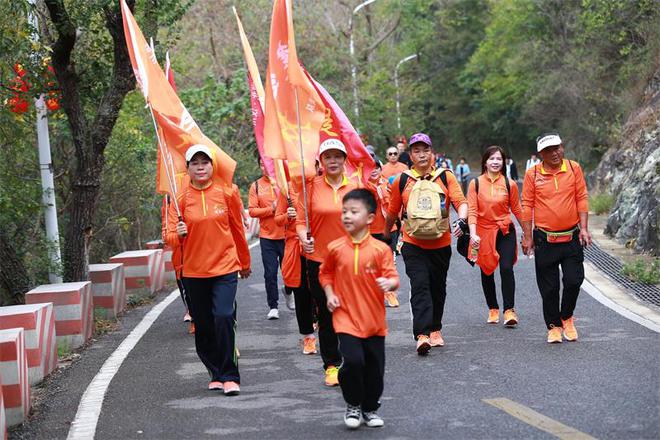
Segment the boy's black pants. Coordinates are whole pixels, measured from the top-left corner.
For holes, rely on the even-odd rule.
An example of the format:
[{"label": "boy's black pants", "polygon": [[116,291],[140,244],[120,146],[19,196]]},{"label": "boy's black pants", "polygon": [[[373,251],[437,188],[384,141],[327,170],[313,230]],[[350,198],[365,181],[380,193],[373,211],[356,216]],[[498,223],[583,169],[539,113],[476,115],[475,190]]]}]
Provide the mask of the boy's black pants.
[{"label": "boy's black pants", "polygon": [[[503,310],[514,309],[515,287],[515,279],[513,267],[517,244],[515,229],[511,224],[508,235],[503,235],[501,231],[498,231],[496,241],[496,249],[500,257],[499,264],[500,274],[502,286],[503,306]],[[489,309],[499,309],[496,293],[495,280],[495,274],[485,275],[482,270],[481,275],[481,282],[487,304]]]},{"label": "boy's black pants", "polygon": [[428,335],[433,331],[441,330],[443,314],[446,296],[446,280],[452,251],[450,246],[434,249],[424,249],[412,244],[405,242],[402,247],[401,252],[403,256],[407,275],[410,279],[411,291],[410,301],[413,318],[413,336]]},{"label": "boy's black pants", "polygon": [[[535,264],[537,283],[542,298],[544,318],[548,328],[562,326],[561,320],[572,318],[584,276],[584,269],[583,265],[584,257],[583,248],[579,241],[579,231],[575,230],[571,242],[561,243],[548,243],[545,234],[535,229],[534,233],[535,255]],[[560,303],[560,282],[559,269],[561,265],[563,290]]]},{"label": "boy's black pants", "polygon": [[361,407],[364,412],[376,411],[380,405],[379,400],[383,391],[383,383],[385,359],[384,336],[375,336],[367,338],[360,338],[344,333],[337,334],[339,342],[339,349],[343,358],[343,362],[339,371],[339,381],[344,399],[348,404]]}]

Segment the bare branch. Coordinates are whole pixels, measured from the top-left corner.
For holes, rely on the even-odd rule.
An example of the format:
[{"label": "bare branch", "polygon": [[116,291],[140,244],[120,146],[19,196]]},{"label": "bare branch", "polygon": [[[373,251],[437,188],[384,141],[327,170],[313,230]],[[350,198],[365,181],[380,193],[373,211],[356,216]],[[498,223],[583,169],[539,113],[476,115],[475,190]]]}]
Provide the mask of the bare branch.
[{"label": "bare branch", "polygon": [[394,32],[398,26],[401,20],[400,12],[392,23],[389,28],[384,31],[377,37],[376,41],[372,43],[369,47],[364,50],[364,54],[368,56]]}]

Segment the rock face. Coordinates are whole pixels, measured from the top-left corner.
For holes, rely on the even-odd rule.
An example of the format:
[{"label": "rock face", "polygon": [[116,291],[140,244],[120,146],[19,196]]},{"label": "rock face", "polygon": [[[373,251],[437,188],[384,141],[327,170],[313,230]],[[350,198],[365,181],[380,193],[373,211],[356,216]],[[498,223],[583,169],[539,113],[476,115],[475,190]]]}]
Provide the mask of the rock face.
[{"label": "rock face", "polygon": [[629,243],[635,250],[659,255],[660,242],[658,224],[658,216],[660,193],[660,67],[658,67],[645,90],[641,104],[629,117],[622,130],[621,143],[607,151],[598,167],[590,176],[590,180],[595,188],[609,188],[610,192],[617,197],[608,219],[605,233],[622,242]]}]

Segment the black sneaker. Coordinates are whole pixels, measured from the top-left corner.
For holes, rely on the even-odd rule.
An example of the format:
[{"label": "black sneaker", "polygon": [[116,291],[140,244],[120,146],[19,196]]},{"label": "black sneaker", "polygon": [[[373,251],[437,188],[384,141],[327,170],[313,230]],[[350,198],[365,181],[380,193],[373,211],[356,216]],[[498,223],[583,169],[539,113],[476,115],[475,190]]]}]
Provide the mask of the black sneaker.
[{"label": "black sneaker", "polygon": [[373,411],[369,412],[362,412],[362,417],[367,427],[381,427],[385,424],[384,423],[383,419],[375,412],[377,411]]},{"label": "black sneaker", "polygon": [[361,425],[362,421],[362,414],[360,406],[347,405],[345,414],[344,421],[347,427],[351,429],[357,429]]}]

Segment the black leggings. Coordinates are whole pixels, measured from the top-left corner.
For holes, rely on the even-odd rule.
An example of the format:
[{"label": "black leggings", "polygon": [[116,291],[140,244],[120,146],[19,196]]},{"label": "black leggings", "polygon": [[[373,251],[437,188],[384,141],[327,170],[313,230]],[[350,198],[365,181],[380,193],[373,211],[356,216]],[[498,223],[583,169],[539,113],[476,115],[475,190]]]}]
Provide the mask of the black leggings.
[{"label": "black leggings", "polygon": [[[503,235],[501,231],[498,231],[496,241],[496,249],[500,257],[499,263],[504,310],[510,309],[514,309],[515,285],[515,279],[513,267],[517,244],[515,229],[511,224],[508,235]],[[481,278],[482,286],[486,300],[489,309],[499,309],[496,293],[495,280],[494,273],[486,275],[481,270]]]}]

